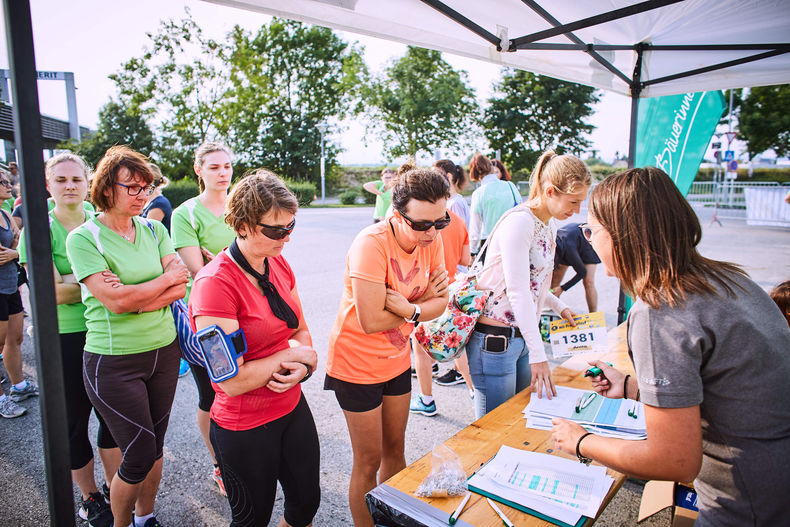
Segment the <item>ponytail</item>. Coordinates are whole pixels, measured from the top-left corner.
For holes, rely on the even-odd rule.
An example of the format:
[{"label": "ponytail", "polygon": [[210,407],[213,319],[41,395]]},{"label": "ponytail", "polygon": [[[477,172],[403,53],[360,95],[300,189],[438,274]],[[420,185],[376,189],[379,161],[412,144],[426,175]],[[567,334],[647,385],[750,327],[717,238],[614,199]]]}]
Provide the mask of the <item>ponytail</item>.
[{"label": "ponytail", "polygon": [[537,205],[542,198],[542,192],[550,186],[554,186],[558,192],[566,194],[575,192],[577,188],[590,186],[592,182],[592,176],[585,163],[575,156],[567,154],[558,155],[552,150],[547,150],[539,158],[530,178],[530,189],[529,196],[527,201],[531,204]]}]

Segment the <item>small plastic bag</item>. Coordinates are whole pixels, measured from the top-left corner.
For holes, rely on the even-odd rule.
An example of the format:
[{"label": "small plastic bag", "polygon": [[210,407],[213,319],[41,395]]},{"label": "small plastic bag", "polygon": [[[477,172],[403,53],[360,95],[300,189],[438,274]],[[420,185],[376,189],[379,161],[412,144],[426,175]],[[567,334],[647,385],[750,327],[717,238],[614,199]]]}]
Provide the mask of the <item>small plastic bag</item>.
[{"label": "small plastic bag", "polygon": [[457,454],[451,449],[442,443],[433,448],[431,459],[431,472],[422,482],[414,494],[420,497],[448,497],[464,495],[467,491],[467,476]]}]

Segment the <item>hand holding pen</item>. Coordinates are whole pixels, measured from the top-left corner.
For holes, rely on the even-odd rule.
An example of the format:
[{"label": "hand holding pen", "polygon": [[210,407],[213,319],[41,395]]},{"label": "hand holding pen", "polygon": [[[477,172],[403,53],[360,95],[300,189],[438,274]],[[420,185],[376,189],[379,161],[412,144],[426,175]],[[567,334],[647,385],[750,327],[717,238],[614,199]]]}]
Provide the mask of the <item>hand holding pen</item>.
[{"label": "hand holding pen", "polygon": [[626,375],[621,372],[608,363],[602,361],[596,360],[587,362],[592,366],[585,374],[590,373],[593,389],[599,394],[608,398],[624,398],[624,384]]}]

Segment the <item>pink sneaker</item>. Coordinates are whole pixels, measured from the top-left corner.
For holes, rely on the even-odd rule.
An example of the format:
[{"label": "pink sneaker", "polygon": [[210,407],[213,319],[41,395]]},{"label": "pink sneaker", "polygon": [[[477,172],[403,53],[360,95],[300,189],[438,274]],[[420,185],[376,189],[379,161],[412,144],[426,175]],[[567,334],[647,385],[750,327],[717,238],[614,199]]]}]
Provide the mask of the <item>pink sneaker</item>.
[{"label": "pink sneaker", "polygon": [[218,466],[215,466],[212,474],[212,478],[218,487],[218,491],[221,495],[226,497],[227,495],[220,470]]}]

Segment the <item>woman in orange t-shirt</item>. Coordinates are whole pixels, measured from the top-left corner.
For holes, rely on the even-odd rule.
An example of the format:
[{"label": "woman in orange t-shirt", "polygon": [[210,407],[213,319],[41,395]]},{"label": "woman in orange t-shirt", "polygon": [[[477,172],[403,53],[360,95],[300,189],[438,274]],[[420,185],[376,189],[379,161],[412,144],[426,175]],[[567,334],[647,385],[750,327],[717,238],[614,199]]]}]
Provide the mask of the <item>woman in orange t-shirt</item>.
[{"label": "woman in orange t-shirt", "polygon": [[348,252],[341,303],[329,343],[325,389],[333,390],[346,418],[353,451],[353,463],[349,492],[349,502],[355,526],[374,526],[363,496],[380,482],[387,479],[406,467],[404,449],[411,390],[409,338],[417,321],[431,320],[441,314],[448,302],[447,280],[442,243],[438,232],[451,222],[445,206],[450,192],[446,178],[427,169],[418,169],[410,165],[401,169],[392,193],[393,216],[359,232]]}]

